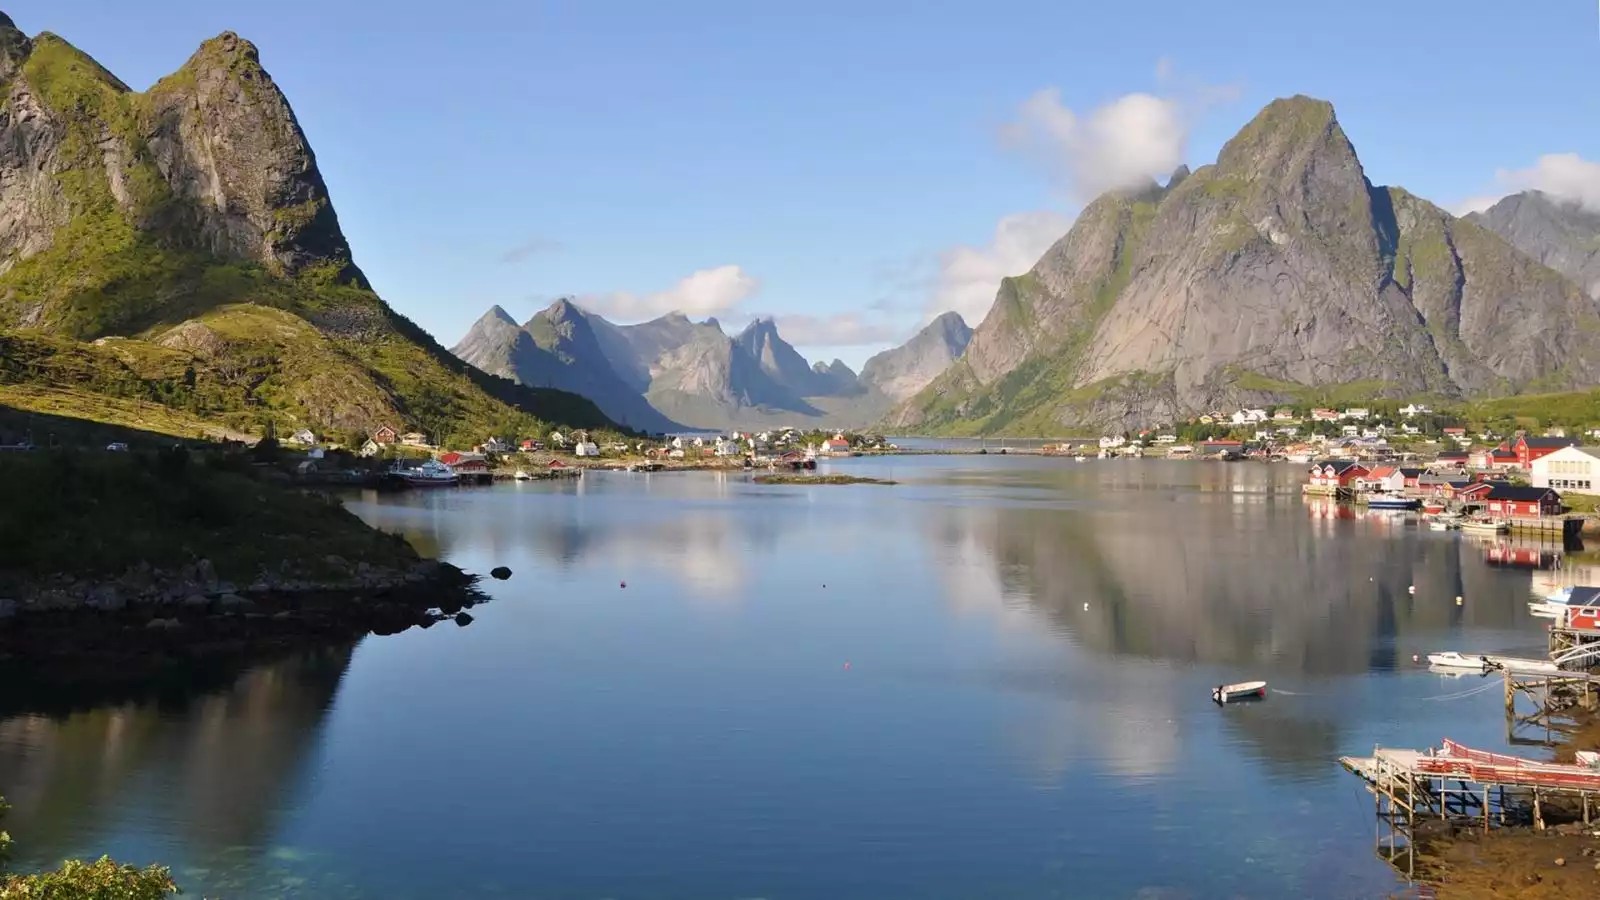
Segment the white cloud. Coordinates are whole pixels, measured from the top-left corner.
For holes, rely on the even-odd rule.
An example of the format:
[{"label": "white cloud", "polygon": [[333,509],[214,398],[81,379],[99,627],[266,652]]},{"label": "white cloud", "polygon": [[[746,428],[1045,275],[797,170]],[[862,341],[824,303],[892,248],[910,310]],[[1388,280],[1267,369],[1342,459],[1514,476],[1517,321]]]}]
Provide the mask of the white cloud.
[{"label": "white cloud", "polygon": [[1495,175],[1495,193],[1471,197],[1454,206],[1452,211],[1459,215],[1486,209],[1505,196],[1527,190],[1538,190],[1564,200],[1575,202],[1590,210],[1600,211],[1600,163],[1586,160],[1575,153],[1541,155],[1532,166],[1520,169],[1499,169]]},{"label": "white cloud", "polygon": [[1067,233],[1072,220],[1050,210],[1009,214],[999,222],[990,243],[981,247],[965,245],[950,248],[939,254],[937,283],[926,311],[929,317],[950,310],[956,311],[971,325],[976,326],[987,313],[995,298],[1001,279],[1028,271],[1052,244]]},{"label": "white cloud", "polygon": [[785,340],[798,347],[848,347],[881,345],[899,338],[903,330],[899,325],[868,318],[856,313],[843,313],[827,316],[797,315],[777,315],[775,319],[778,330]]},{"label": "white cloud", "polygon": [[737,265],[725,265],[716,268],[699,270],[682,279],[669,289],[642,295],[624,292],[589,295],[578,299],[581,305],[618,322],[644,321],[676,311],[694,319],[725,314],[759,292],[761,283],[759,279],[745,272]]},{"label": "white cloud", "polygon": [[1164,57],[1156,62],[1155,80],[1163,95],[1139,92],[1126,94],[1083,114],[1064,105],[1060,88],[1048,87],[1037,91],[1020,105],[1015,119],[1001,128],[1002,143],[1035,157],[1074,201],[1086,202],[1108,190],[1142,185],[1152,178],[1163,179],[1183,162],[1192,122],[1212,106],[1237,100],[1241,92],[1236,85],[1210,85],[1178,73],[1173,60]]},{"label": "white cloud", "polygon": [[507,264],[516,264],[543,254],[559,252],[564,246],[558,241],[540,236],[534,236],[500,254],[500,262]]}]

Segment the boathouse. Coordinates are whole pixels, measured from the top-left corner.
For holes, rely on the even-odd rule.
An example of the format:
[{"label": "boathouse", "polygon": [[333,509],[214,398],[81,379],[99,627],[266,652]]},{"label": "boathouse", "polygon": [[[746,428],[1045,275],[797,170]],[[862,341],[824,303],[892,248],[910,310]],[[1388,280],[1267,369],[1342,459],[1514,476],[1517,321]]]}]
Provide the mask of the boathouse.
[{"label": "boathouse", "polygon": [[1370,474],[1370,470],[1359,463],[1349,460],[1326,460],[1314,464],[1309,471],[1311,486],[1327,489],[1352,488],[1356,481]]},{"label": "boathouse", "polygon": [[1360,485],[1368,490],[1397,493],[1403,490],[1405,486],[1405,479],[1399,468],[1385,465],[1375,467],[1366,475],[1359,479]]},{"label": "boathouse", "polygon": [[1481,497],[1489,514],[1510,517],[1539,518],[1561,515],[1563,509],[1559,493],[1549,488],[1524,487],[1500,483],[1481,483],[1476,487],[1485,487],[1488,491]]},{"label": "boathouse", "polygon": [[1600,587],[1578,586],[1572,588],[1566,603],[1566,620],[1563,624],[1569,629],[1578,630],[1600,631]]},{"label": "boathouse", "polygon": [[1420,487],[1420,479],[1425,474],[1425,469],[1404,467],[1399,470],[1402,476],[1404,489],[1415,489]]}]

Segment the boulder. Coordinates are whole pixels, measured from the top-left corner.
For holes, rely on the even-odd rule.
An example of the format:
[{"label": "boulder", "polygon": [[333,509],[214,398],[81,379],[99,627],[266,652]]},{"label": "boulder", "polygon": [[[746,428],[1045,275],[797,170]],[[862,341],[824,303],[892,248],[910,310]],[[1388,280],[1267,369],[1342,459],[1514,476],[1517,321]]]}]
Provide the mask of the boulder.
[{"label": "boulder", "polygon": [[93,588],[88,592],[86,603],[90,608],[102,611],[116,611],[124,609],[128,603],[119,588],[113,584],[103,584]]},{"label": "boulder", "polygon": [[508,567],[502,566],[498,566],[491,570],[490,575],[497,580],[507,580],[512,576],[512,572]]}]

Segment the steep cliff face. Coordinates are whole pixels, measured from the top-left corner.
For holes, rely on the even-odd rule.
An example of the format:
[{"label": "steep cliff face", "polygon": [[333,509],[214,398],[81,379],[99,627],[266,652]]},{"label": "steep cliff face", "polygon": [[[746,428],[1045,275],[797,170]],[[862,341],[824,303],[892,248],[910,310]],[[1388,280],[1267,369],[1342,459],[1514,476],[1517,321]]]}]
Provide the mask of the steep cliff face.
[{"label": "steep cliff face", "polygon": [[1330,104],[1298,96],[1273,102],[1223,148],[1216,164],[1174,177],[1167,187],[1099,197],[1028,274],[1006,280],[960,361],[890,418],[893,426],[956,431],[1049,433],[1080,425],[1148,425],[1227,404],[1291,399],[1300,391],[1331,385],[1365,384],[1374,394],[1485,394],[1588,385],[1600,377],[1600,308],[1560,276],[1488,233],[1398,189],[1372,187]]},{"label": "steep cliff face", "polygon": [[157,83],[142,99],[141,119],[147,148],[178,205],[178,220],[186,235],[198,237],[204,249],[219,257],[252,260],[279,274],[295,274],[315,265],[339,281],[365,286],[365,279],[354,264],[311,148],[288,102],[261,65],[256,46],[230,32],[205,42],[180,70]]},{"label": "steep cliff face", "polygon": [[[30,40],[0,14],[0,330],[15,330],[13,346],[28,348],[29,364],[8,366],[0,383],[27,381],[91,394],[104,383],[62,366],[64,340],[117,339],[115,354],[89,353],[122,393],[236,422],[262,421],[356,434],[384,425],[479,441],[491,429],[536,429],[544,417],[597,428],[611,424],[593,405],[568,393],[524,390],[466,366],[373,294],[351,256],[308,141],[253,45],[229,32],[205,43],[181,69],[139,94],[65,40],[47,32]],[[92,397],[78,403],[93,415]]]},{"label": "steep cliff face", "polygon": [[879,353],[867,360],[860,375],[860,382],[869,389],[876,390],[896,401],[903,400],[921,390],[947,369],[966,351],[973,332],[960,315],[954,312],[947,312],[937,317],[903,345]]},{"label": "steep cliff face", "polygon": [[1506,197],[1484,212],[1469,214],[1466,219],[1498,235],[1530,257],[1565,276],[1593,296],[1600,297],[1600,215],[1573,201],[1566,200],[1538,191],[1527,191]]}]

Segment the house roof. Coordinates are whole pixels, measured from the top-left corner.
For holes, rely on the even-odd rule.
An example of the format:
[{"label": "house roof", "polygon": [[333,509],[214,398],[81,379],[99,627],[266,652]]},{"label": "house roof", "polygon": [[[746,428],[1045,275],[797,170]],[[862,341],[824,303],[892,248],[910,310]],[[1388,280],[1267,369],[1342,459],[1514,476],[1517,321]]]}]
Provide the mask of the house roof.
[{"label": "house roof", "polygon": [[1490,458],[1496,460],[1502,460],[1513,461],[1517,459],[1517,455],[1514,451],[1503,448],[1496,448],[1490,452]]},{"label": "house roof", "polygon": [[1419,478],[1423,476],[1426,470],[1419,468],[1403,467],[1399,470],[1404,478]]},{"label": "house roof", "polygon": [[1372,469],[1369,474],[1372,478],[1388,478],[1397,474],[1400,470],[1392,466],[1379,466]]},{"label": "house roof", "polygon": [[1492,490],[1496,483],[1490,482],[1451,482],[1452,486],[1458,494],[1470,494],[1487,492]]},{"label": "house roof", "polygon": [[1518,440],[1530,449],[1557,449],[1577,445],[1577,440],[1573,438],[1557,437],[1530,437],[1524,436]]},{"label": "house roof", "polygon": [[1542,488],[1518,486],[1501,483],[1484,483],[1491,486],[1486,498],[1490,500],[1501,500],[1519,502],[1531,502],[1540,501],[1548,495],[1556,493],[1551,488]]},{"label": "house roof", "polygon": [[1600,587],[1584,586],[1574,586],[1571,590],[1567,605],[1569,608],[1576,607],[1587,607],[1600,606]]},{"label": "house roof", "polygon": [[1354,460],[1329,460],[1324,460],[1314,463],[1313,468],[1317,469],[1332,468],[1335,475],[1342,475],[1351,468],[1362,465]]},{"label": "house roof", "polygon": [[1436,458],[1440,460],[1463,460],[1467,459],[1468,455],[1465,451],[1445,451],[1438,454]]}]

